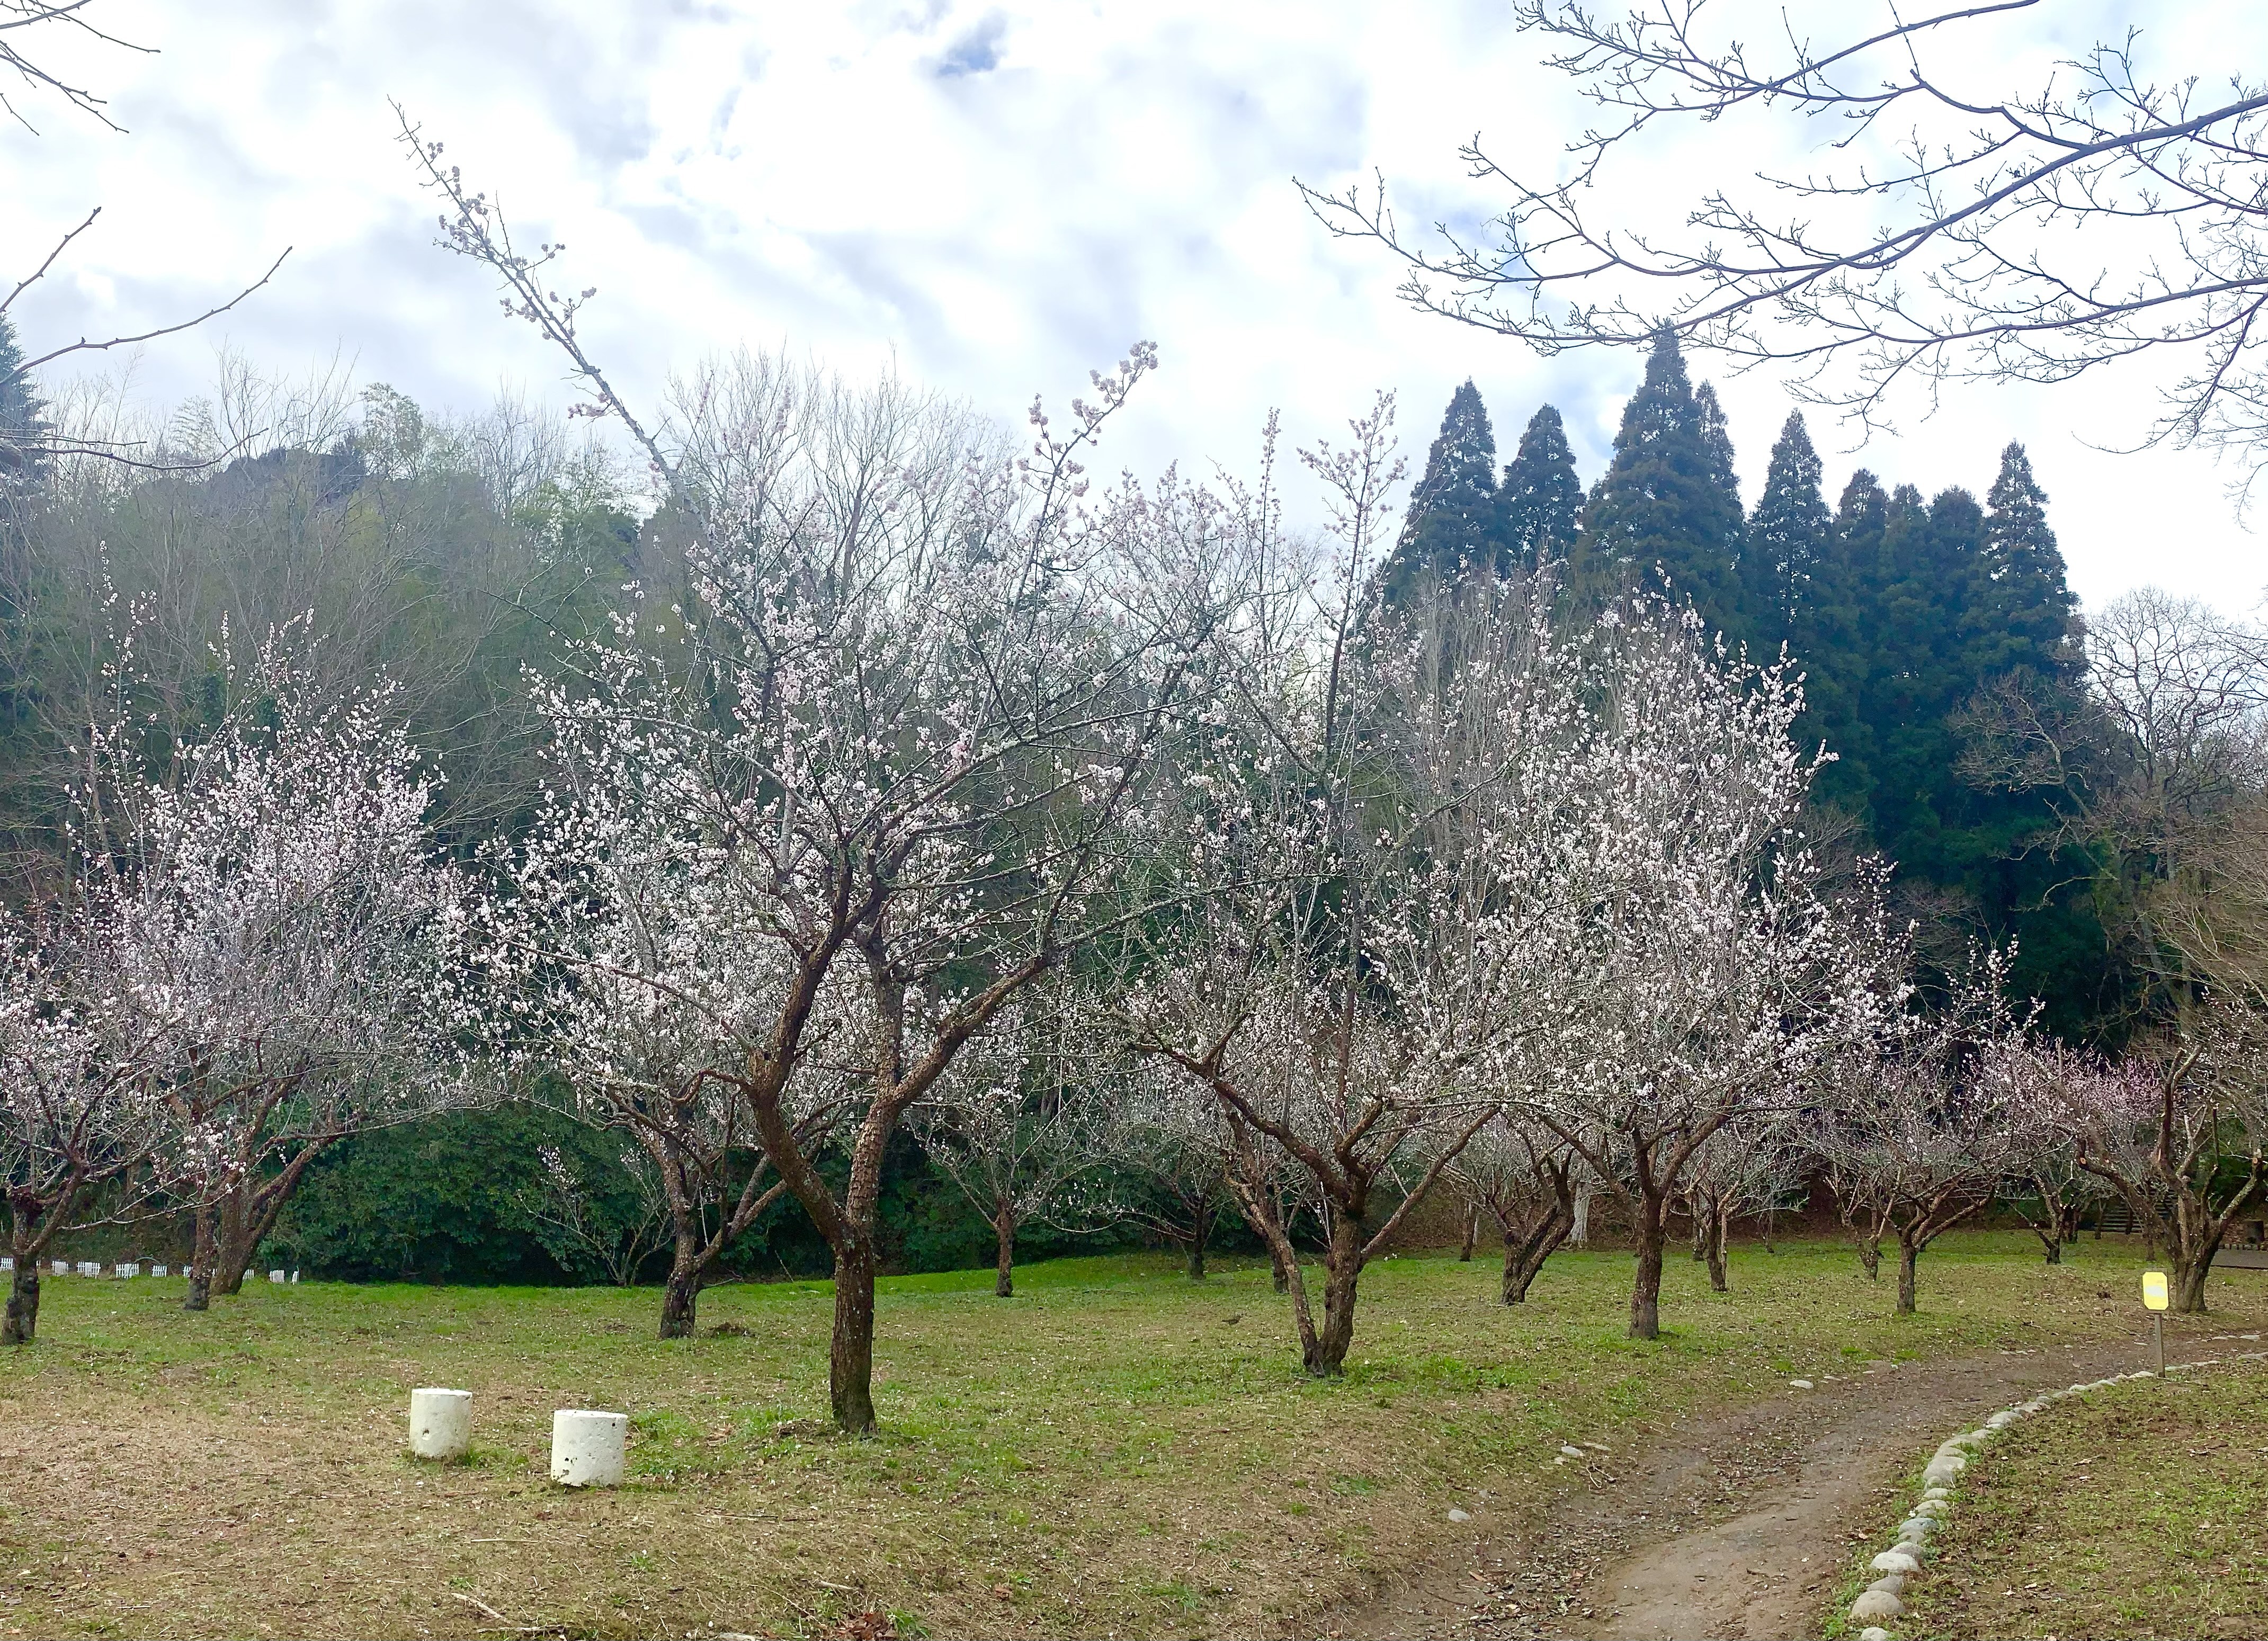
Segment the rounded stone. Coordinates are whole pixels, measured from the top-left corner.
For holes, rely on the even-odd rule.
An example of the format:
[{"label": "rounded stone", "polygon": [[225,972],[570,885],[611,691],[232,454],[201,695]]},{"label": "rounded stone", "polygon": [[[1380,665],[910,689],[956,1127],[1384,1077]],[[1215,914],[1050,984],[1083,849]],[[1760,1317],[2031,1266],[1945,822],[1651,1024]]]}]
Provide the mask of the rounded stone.
[{"label": "rounded stone", "polygon": [[1890,1632],[1878,1626],[1870,1626],[1859,1632],[1856,1641],[1895,1641]]},{"label": "rounded stone", "polygon": [[1918,1515],[1908,1518],[1900,1523],[1897,1535],[1903,1539],[1926,1540],[1934,1529],[1936,1523],[1933,1516]]},{"label": "rounded stone", "polygon": [[1897,1596],[1882,1592],[1868,1590],[1859,1596],[1849,1610],[1851,1619],[1869,1624],[1896,1618],[1904,1611],[1903,1604]]},{"label": "rounded stone", "polygon": [[1918,1571],[1920,1564],[1917,1556],[1902,1549],[1892,1549],[1878,1553],[1870,1560],[1869,1566],[1877,1572],[1892,1573],[1911,1573]]},{"label": "rounded stone", "polygon": [[1957,1457],[1940,1457],[1932,1461],[1922,1474],[1925,1483],[1933,1486],[1948,1485],[1958,1477],[1964,1462]]},{"label": "rounded stone", "polygon": [[1941,1497],[1924,1497],[1913,1508],[1914,1516],[1935,1520],[1949,1513],[1950,1506],[1948,1498]]},{"label": "rounded stone", "polygon": [[1996,1413],[1987,1419],[1984,1423],[1986,1428],[1996,1431],[2002,1429],[2021,1416],[2017,1411],[2011,1409]]},{"label": "rounded stone", "polygon": [[1876,1579],[1867,1586],[1869,1591],[1887,1593],[1895,1596],[1902,1594],[1906,1575],[1893,1573]]}]

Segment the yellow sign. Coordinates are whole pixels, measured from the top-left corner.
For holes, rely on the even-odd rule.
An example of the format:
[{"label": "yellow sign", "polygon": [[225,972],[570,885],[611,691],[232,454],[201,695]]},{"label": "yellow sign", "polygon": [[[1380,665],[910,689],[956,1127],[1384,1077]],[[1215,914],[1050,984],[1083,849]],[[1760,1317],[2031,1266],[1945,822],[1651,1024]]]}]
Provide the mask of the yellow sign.
[{"label": "yellow sign", "polygon": [[2154,1311],[2163,1311],[2169,1308],[2168,1282],[2166,1273],[2159,1270],[2146,1270],[2143,1274],[2143,1299],[2146,1308]]}]

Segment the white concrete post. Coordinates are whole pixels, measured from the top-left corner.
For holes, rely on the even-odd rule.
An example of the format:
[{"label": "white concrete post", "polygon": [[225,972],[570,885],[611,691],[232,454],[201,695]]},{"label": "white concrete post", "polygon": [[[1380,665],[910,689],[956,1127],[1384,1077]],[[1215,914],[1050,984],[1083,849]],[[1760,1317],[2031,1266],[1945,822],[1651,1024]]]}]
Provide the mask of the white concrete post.
[{"label": "white concrete post", "polygon": [[269,1274],[269,1279],[272,1284],[280,1285],[285,1284],[285,1272],[281,1269],[271,1269]]},{"label": "white concrete post", "polygon": [[122,1278],[135,1278],[139,1277],[141,1269],[138,1262],[122,1262],[115,1266],[115,1274]]},{"label": "white concrete post", "polygon": [[169,1276],[169,1267],[166,1264],[159,1263],[151,1265],[151,1275],[155,1277],[166,1277]]},{"label": "white concrete post", "polygon": [[77,1274],[83,1277],[99,1277],[102,1273],[102,1266],[100,1262],[80,1261],[77,1264]]},{"label": "white concrete post", "polygon": [[550,1469],[551,1480],[568,1487],[602,1487],[618,1485],[623,1476],[628,1416],[608,1411],[574,1409],[555,1410]]},{"label": "white concrete post", "polygon": [[0,1256],[0,1271],[12,1272],[15,1268],[15,1262],[12,1256]]},{"label": "white concrete post", "polygon": [[409,1411],[410,1448],[418,1458],[446,1461],[461,1458],[468,1449],[472,1421],[471,1392],[460,1389],[431,1387],[412,1389]]},{"label": "white concrete post", "polygon": [[70,1262],[63,1259],[55,1259],[53,1262],[53,1274],[59,1276],[66,1276],[71,1274],[71,1266]]},{"label": "white concrete post", "polygon": [[295,1269],[290,1274],[290,1284],[297,1285],[300,1280],[300,1272]]}]

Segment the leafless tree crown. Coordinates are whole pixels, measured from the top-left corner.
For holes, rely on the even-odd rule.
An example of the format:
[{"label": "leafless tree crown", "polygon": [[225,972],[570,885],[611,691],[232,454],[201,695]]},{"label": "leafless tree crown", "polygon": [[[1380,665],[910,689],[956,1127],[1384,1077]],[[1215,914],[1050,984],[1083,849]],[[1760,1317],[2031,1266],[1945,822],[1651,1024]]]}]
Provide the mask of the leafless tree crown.
[{"label": "leafless tree crown", "polygon": [[[1460,151],[1469,175],[1510,197],[1477,234],[1438,223],[1432,236],[1405,235],[1388,205],[1383,180],[1335,194],[1302,186],[1311,209],[1334,234],[1378,240],[1406,264],[1401,295],[1415,307],[1524,340],[1543,352],[1641,342],[1663,325],[1743,364],[1792,367],[1798,394],[1869,429],[1886,423],[1892,390],[1911,381],[1931,401],[1947,381],[2059,383],[2146,350],[2171,351],[2182,363],[2146,440],[2233,453],[2250,478],[2268,457],[2268,80],[2146,77],[2135,30],[2062,63],[2030,94],[1968,93],[1977,27],[2040,0],[1996,0],[1907,20],[1888,7],[1882,28],[1822,45],[1775,11],[1777,39],[1761,50],[1728,37],[1705,0],[1657,0],[1619,18],[1572,0],[1518,0],[1520,25],[1553,42],[1548,65],[1571,77],[1602,117],[1565,148],[1571,163],[1551,181],[1498,158],[1477,135]],[[1794,120],[1825,150],[1817,170],[1755,173],[1752,187],[1709,188],[1667,233],[1632,226],[1608,201],[1631,166],[1659,163],[1660,137],[1767,111]]]}]

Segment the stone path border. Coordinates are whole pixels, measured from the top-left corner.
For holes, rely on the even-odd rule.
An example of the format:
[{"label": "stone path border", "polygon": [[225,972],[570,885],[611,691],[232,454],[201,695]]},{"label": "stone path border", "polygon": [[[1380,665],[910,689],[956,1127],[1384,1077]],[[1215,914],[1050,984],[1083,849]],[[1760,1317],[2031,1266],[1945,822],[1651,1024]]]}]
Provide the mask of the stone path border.
[{"label": "stone path border", "polygon": [[[2045,1411],[2060,1401],[2126,1381],[2156,1377],[2154,1370],[2139,1370],[2046,1392],[1992,1415],[1977,1429],[1959,1433],[1941,1444],[1923,1470],[1921,1494],[1899,1526],[1894,1544],[1873,1556],[1868,1566],[1880,1576],[1858,1597],[1848,1611],[1852,1622],[1863,1625],[1856,1641],[1895,1641],[1893,1631],[1882,1626],[1904,1613],[1901,1596],[1906,1586],[1920,1574],[1928,1537],[1953,1510],[1955,1485],[1972,1456],[2015,1420]],[[2227,1357],[2212,1357],[2168,1365],[2167,1374],[2191,1372],[2227,1362],[2268,1358],[2268,1350],[2254,1350]],[[2261,1340],[2258,1333],[2212,1336],[2202,1343]]]}]

